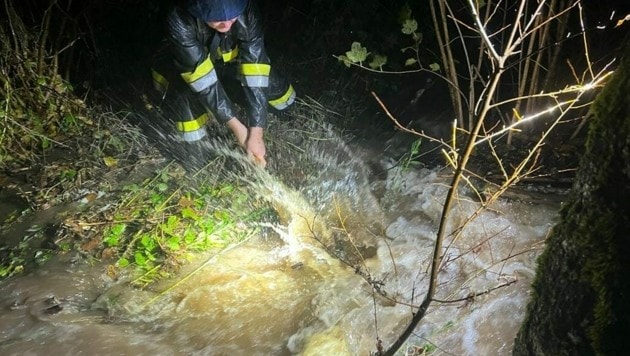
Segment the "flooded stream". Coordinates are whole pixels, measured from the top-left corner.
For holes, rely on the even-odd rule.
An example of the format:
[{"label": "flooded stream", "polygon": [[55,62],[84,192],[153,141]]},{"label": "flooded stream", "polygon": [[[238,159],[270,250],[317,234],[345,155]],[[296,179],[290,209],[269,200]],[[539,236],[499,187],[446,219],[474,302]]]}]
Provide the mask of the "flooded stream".
[{"label": "flooded stream", "polygon": [[[391,344],[406,325],[426,293],[432,250],[448,181],[438,169],[393,167],[393,161],[384,158],[380,163],[387,177],[369,179],[364,163],[344,145],[334,141],[325,146],[302,147],[306,155],[312,156],[311,172],[296,185],[264,172],[247,179],[276,207],[282,223],[267,227],[275,233],[255,237],[216,256],[199,256],[173,280],[163,281],[148,290],[134,289],[108,278],[105,265],[90,264],[67,255],[58,256],[36,271],[4,281],[0,286],[0,355],[368,355],[375,350],[379,338],[385,346]],[[556,203],[538,204],[503,199],[466,226],[459,238],[446,240],[436,300],[401,354],[430,350],[436,355],[508,355],[524,314],[530,285],[534,274],[535,263],[559,207]],[[457,228],[480,204],[462,194],[451,215],[450,230]]]}]

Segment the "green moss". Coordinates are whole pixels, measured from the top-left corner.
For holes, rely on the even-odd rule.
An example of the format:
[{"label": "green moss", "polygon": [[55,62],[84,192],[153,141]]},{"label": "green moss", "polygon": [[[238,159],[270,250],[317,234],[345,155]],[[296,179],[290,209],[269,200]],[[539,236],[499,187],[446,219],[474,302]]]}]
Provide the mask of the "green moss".
[{"label": "green moss", "polygon": [[555,355],[586,354],[613,355],[625,353],[630,346],[628,335],[630,327],[630,237],[627,232],[630,219],[630,125],[630,44],[626,49],[626,56],[592,106],[593,120],[571,198],[561,211],[561,221],[555,228],[548,241],[548,246],[539,261],[536,279],[533,286],[534,294],[528,308],[528,315],[519,333],[514,354],[551,354]]}]

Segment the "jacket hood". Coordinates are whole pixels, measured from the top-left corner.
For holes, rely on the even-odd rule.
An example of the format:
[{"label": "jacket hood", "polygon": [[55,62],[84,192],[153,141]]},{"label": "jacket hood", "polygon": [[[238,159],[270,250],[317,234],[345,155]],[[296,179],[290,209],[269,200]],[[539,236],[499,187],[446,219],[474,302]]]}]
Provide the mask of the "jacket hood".
[{"label": "jacket hood", "polygon": [[186,10],[195,17],[205,22],[227,21],[237,17],[243,13],[249,0],[188,0],[186,3]]}]

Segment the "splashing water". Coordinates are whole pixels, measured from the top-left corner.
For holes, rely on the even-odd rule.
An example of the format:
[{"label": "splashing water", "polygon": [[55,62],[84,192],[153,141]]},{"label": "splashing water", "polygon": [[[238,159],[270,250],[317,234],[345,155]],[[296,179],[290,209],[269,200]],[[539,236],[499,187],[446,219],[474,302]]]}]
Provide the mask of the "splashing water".
[{"label": "splashing water", "polygon": [[[216,154],[228,156],[238,164],[233,177],[247,182],[260,197],[273,203],[281,222],[271,227],[279,238],[259,238],[215,256],[201,256],[181,273],[185,276],[202,263],[204,268],[158,299],[158,292],[167,289],[174,281],[163,281],[150,290],[137,290],[106,280],[104,268],[73,265],[63,260],[54,260],[45,269],[0,285],[0,354],[157,354],[218,355],[236,354],[259,355],[366,355],[375,350],[378,337],[386,346],[397,337],[426,293],[433,243],[448,182],[437,169],[403,170],[384,160],[380,163],[389,173],[384,182],[370,181],[367,166],[347,147],[343,138],[328,126],[314,122],[300,122],[300,130],[282,122],[270,129],[270,168],[264,171],[248,163],[242,154],[217,143],[211,145]],[[446,240],[436,299],[407,347],[432,349],[437,354],[497,355],[508,353],[523,316],[537,255],[558,207],[553,205],[540,206],[502,199],[463,228],[460,238]],[[457,228],[480,204],[465,198],[464,191],[449,220],[450,232]],[[371,191],[375,184],[385,184],[385,195],[378,200]],[[57,313],[46,312],[57,303],[65,307]]]}]

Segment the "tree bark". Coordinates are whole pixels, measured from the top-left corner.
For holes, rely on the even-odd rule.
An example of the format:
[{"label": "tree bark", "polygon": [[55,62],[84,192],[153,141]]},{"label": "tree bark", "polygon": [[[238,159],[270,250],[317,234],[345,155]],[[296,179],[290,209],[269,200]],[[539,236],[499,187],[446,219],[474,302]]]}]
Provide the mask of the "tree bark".
[{"label": "tree bark", "polygon": [[630,44],[627,44],[620,64],[591,107],[593,115],[585,150],[569,202],[561,209],[561,219],[549,238],[545,252],[541,255],[526,318],[515,340],[513,355],[615,355],[626,354],[630,348],[630,91]]}]

